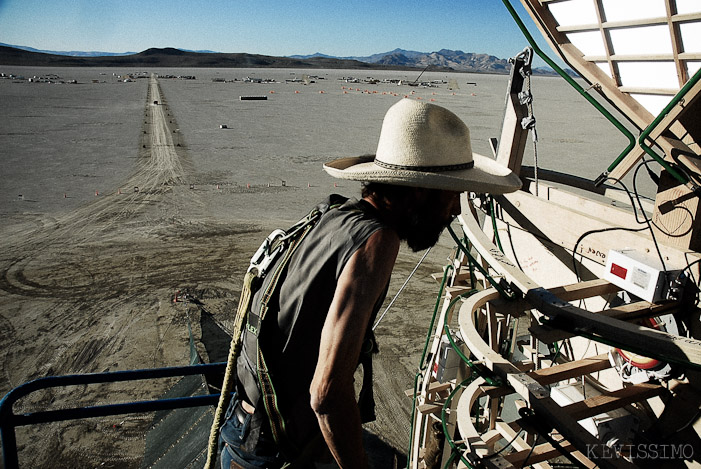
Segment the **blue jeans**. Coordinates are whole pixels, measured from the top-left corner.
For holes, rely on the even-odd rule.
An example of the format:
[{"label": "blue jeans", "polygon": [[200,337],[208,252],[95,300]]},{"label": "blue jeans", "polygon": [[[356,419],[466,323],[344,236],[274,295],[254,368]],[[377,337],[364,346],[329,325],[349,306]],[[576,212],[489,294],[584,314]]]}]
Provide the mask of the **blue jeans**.
[{"label": "blue jeans", "polygon": [[[277,449],[271,434],[266,425],[263,418],[257,418],[253,415],[246,413],[241,407],[240,400],[234,395],[227,411],[224,423],[221,428],[219,442],[221,465],[222,469],[274,469],[282,466],[284,461]],[[243,449],[251,430],[257,426],[261,427],[256,447]]]}]

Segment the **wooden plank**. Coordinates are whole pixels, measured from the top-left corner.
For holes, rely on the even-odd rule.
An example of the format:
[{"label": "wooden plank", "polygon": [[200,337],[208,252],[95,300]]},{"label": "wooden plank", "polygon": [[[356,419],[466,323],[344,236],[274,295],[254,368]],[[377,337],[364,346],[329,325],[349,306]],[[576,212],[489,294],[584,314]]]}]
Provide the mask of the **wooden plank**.
[{"label": "wooden plank", "polygon": [[607,369],[611,367],[608,358],[608,354],[601,354],[596,356],[566,363],[556,365],[531,372],[528,374],[543,386],[548,385],[572,378],[578,377]]},{"label": "wooden plank", "polygon": [[603,296],[620,291],[620,287],[613,284],[604,279],[592,279],[594,280],[585,281],[574,284],[566,285],[559,287],[551,288],[550,291],[564,301],[571,301],[589,298],[596,296]]},{"label": "wooden plank", "polygon": [[441,411],[443,406],[440,404],[429,403],[425,403],[418,406],[417,405],[417,410],[422,414],[426,415],[427,414],[433,414],[438,412]]},{"label": "wooden plank", "polygon": [[[451,388],[451,382],[441,383],[438,381],[432,381],[427,388],[427,394],[435,393],[436,392],[440,392]],[[403,392],[408,397],[414,397],[414,389],[408,389]]]},{"label": "wooden plank", "polygon": [[609,67],[610,74],[617,87],[621,85],[619,72],[617,63],[612,60],[611,56],[613,52],[613,48],[610,31],[602,26],[606,21],[605,11],[601,0],[594,0],[599,28],[599,32],[603,40],[604,50],[606,57],[606,61]]},{"label": "wooden plank", "polygon": [[563,406],[562,410],[578,421],[617,409],[634,402],[639,402],[657,396],[666,390],[663,386],[656,384],[642,383],[615,391],[609,394],[597,396],[578,402]]},{"label": "wooden plank", "polygon": [[[667,54],[661,53],[659,54],[646,54],[636,55],[614,54],[609,56],[603,55],[587,55],[583,56],[583,60],[590,62],[600,62],[610,60],[617,62],[671,62],[678,58],[671,54]],[[697,60],[701,57],[701,53],[684,53],[680,56],[686,60]],[[680,87],[675,89],[669,88],[661,88],[663,94],[667,94],[671,91],[672,96],[679,91]],[[630,89],[632,88],[619,87],[619,90]],[[649,88],[639,88],[645,90]]]},{"label": "wooden plank", "polygon": [[682,87],[689,77],[685,66],[679,58],[679,54],[683,49],[681,34],[679,27],[679,24],[677,24],[672,21],[672,17],[677,14],[676,1],[665,0],[665,6],[667,17],[667,23],[671,40],[673,54],[679,82],[679,86]]},{"label": "wooden plank", "polygon": [[[511,453],[502,457],[515,467],[523,467],[523,463],[533,464],[554,458],[561,454],[558,450],[549,443],[545,443],[534,447],[533,449],[527,449]],[[560,443],[563,449],[568,452],[575,450],[575,448],[567,441]]]},{"label": "wooden plank", "polygon": [[517,433],[510,425],[500,421],[496,423],[496,428],[503,437],[508,441],[512,441],[512,447],[518,450],[529,450],[532,448],[520,437],[516,438]]},{"label": "wooden plank", "polygon": [[680,306],[678,302],[670,302],[658,304],[652,304],[645,301],[641,301],[607,309],[595,314],[597,314],[628,321],[657,316],[677,311]]},{"label": "wooden plank", "polygon": [[[694,21],[701,19],[701,14],[697,13],[690,13],[688,14],[675,14],[670,17],[661,17],[638,19],[634,19],[622,21],[605,21],[600,26],[606,29],[613,29],[640,26],[666,25],[669,23],[676,23]],[[589,31],[595,31],[599,29],[599,24],[590,23],[588,24],[562,26],[558,26],[556,31],[563,33]]]},{"label": "wooden plank", "polygon": [[528,136],[528,131],[523,129],[521,125],[521,119],[527,116],[527,111],[524,106],[515,101],[517,95],[511,93],[507,98],[507,100],[497,154],[496,160],[500,163],[508,167],[517,174],[519,174],[525,148]]}]

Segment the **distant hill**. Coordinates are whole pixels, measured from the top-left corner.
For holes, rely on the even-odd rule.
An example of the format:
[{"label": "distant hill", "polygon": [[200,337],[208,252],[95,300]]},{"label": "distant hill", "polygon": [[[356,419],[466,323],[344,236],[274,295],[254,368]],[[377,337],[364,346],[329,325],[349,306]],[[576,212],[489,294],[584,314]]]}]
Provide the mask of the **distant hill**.
[{"label": "distant hill", "polygon": [[[470,53],[445,49],[428,53],[400,49],[368,56],[336,57],[318,53],[310,55],[297,55],[281,57],[242,53],[221,53],[209,51],[191,51],[173,48],[153,48],[137,53],[74,52],[42,51],[28,47],[4,45],[0,42],[0,65],[60,66],[140,66],[192,68],[201,67],[224,68],[255,68],[259,67],[331,69],[392,69],[396,70],[419,69],[429,69],[433,71],[449,71],[481,73],[508,74],[511,67],[508,60],[485,54]],[[544,75],[554,75],[554,71],[546,67],[533,69],[535,74]]]},{"label": "distant hill", "polygon": [[56,55],[83,57],[110,56],[119,56],[135,54],[137,52],[118,52],[86,51],[63,51],[41,50],[26,46],[6,44],[0,42],[0,46],[10,47],[27,51],[34,52]]},{"label": "distant hill", "polygon": [[[101,67],[124,66],[178,67],[185,68],[210,67],[215,68],[251,68],[262,67],[285,68],[342,69],[365,69],[378,68],[378,65],[358,61],[328,57],[316,57],[305,59],[238,53],[192,52],[172,48],[152,48],[136,54],[101,56],[69,56],[30,51],[8,46],[0,46],[0,65],[45,66],[97,66]],[[381,67],[387,69],[404,69],[413,67],[401,66]]]},{"label": "distant hill", "polygon": [[[398,66],[418,68],[429,68],[435,70],[443,69],[461,72],[507,74],[512,69],[507,59],[502,59],[488,54],[468,53],[459,50],[455,51],[446,49],[430,53],[398,49],[392,51],[365,56],[337,57],[342,59],[346,59],[387,66]],[[548,67],[533,68],[534,73],[540,75],[556,75],[554,71]],[[304,59],[310,59],[316,57],[331,57],[320,53],[303,56],[298,55],[290,57]],[[575,73],[568,70],[570,74]]]}]

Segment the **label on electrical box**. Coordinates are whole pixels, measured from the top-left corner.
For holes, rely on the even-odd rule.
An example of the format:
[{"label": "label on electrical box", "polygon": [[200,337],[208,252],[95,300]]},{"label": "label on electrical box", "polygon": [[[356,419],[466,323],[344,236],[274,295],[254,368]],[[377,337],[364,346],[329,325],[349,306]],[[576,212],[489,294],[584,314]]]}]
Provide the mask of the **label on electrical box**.
[{"label": "label on electrical box", "polygon": [[642,289],[647,289],[650,284],[651,278],[651,273],[637,267],[635,267],[632,272],[631,279],[632,283],[636,286]]}]

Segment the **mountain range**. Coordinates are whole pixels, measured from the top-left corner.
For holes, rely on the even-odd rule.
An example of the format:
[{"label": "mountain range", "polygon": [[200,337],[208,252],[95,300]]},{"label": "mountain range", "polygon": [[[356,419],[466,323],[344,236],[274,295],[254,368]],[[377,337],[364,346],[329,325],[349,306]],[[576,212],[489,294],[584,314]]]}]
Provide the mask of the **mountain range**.
[{"label": "mountain range", "polygon": [[[40,50],[24,46],[17,46],[0,43],[0,65],[58,66],[139,66],[192,68],[196,67],[247,68],[268,67],[289,68],[366,69],[429,69],[435,71],[450,71],[480,73],[507,74],[511,68],[508,60],[489,55],[443,49],[429,53],[399,49],[367,56],[337,57],[318,53],[310,55],[297,55],[282,57],[242,53],[222,53],[210,51],[195,51],[171,48],[152,48],[138,53],[130,52],[121,53],[70,51],[56,51]],[[555,74],[550,68],[534,68],[534,74],[547,75]]]}]

